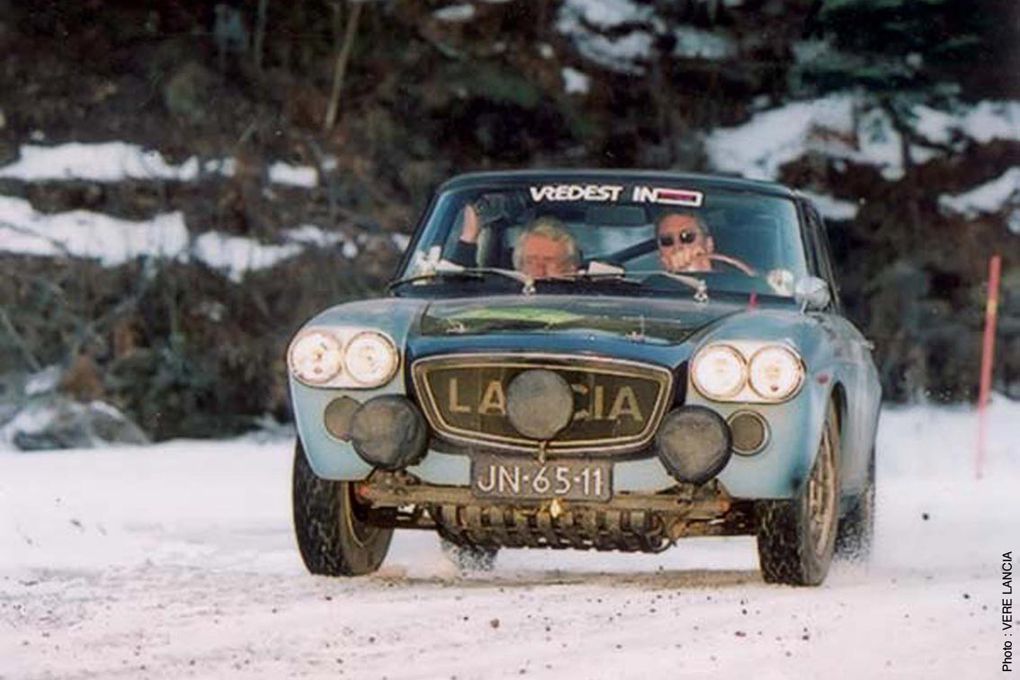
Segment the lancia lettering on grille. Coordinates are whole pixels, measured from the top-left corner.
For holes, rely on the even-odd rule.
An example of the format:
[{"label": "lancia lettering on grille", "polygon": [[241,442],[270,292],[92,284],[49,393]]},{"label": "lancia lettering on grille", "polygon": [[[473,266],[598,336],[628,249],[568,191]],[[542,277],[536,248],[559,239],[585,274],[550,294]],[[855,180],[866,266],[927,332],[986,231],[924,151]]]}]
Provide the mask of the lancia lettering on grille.
[{"label": "lancia lettering on grille", "polygon": [[418,360],[412,371],[416,387],[427,417],[436,433],[457,441],[491,444],[499,448],[534,450],[537,444],[517,431],[510,422],[507,399],[508,389],[516,376],[527,370],[542,368],[559,374],[570,387],[574,397],[571,422],[548,443],[549,449],[597,451],[634,448],[648,442],[663,414],[670,393],[671,375],[667,370],[641,364],[597,359],[531,360],[497,355],[482,357],[441,357]]},{"label": "lancia lettering on grille", "polygon": [[[612,404],[606,412],[607,386],[598,384],[591,388],[587,385],[575,382],[571,387],[575,394],[580,397],[584,406],[575,408],[573,420],[617,420],[623,418],[629,418],[639,423],[644,422],[645,417],[633,388],[627,384],[618,387],[608,386]],[[506,398],[503,383],[498,380],[490,380],[486,384],[480,400],[476,404],[473,400],[465,403],[461,400],[460,377],[449,377],[447,386],[448,402],[448,409],[450,413],[506,416]]]}]

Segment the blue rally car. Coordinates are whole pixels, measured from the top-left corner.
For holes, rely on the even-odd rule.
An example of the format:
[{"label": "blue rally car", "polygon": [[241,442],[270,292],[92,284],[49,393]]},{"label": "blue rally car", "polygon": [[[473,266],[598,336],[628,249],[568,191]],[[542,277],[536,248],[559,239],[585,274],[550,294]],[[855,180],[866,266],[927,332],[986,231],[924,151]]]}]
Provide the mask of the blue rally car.
[{"label": "blue rally car", "polygon": [[804,585],[822,583],[834,554],[867,556],[874,523],[875,440],[881,392],[869,343],[843,315],[822,219],[808,199],[778,184],[698,175],[620,171],[527,171],[462,175],[441,186],[424,213],[387,297],[338,305],[308,321],[287,349],[290,385],[298,434],[293,473],[294,524],[301,555],[311,573],[339,576],[367,574],[381,566],[396,528],[436,530],[450,554],[464,566],[490,567],[500,547],[539,547],[658,552],[687,536],[755,535],[765,581]]}]

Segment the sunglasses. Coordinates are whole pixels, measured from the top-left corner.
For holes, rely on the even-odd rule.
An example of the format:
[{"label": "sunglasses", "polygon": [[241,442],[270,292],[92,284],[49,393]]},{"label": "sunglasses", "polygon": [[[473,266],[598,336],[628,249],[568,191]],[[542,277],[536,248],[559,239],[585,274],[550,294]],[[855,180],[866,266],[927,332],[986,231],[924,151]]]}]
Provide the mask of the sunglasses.
[{"label": "sunglasses", "polygon": [[685,230],[676,235],[668,234],[660,234],[658,237],[658,242],[661,247],[670,247],[677,243],[687,245],[693,244],[699,236],[699,232],[690,230]]}]

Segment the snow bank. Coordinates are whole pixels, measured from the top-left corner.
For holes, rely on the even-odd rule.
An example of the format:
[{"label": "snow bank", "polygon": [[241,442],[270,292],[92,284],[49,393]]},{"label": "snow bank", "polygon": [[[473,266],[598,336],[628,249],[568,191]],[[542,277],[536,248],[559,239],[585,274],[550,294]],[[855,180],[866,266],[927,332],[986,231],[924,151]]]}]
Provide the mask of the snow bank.
[{"label": "snow bank", "polygon": [[331,248],[340,244],[343,256],[350,259],[356,257],[359,251],[358,246],[344,235],[336,232],[328,232],[314,225],[306,224],[283,232],[284,239],[291,242],[286,244],[265,244],[253,239],[212,232],[204,233],[196,239],[192,251],[192,256],[212,268],[222,271],[233,281],[240,282],[247,272],[271,268],[282,261],[298,255],[310,248]]},{"label": "snow bank", "polygon": [[1010,101],[983,101],[971,106],[962,106],[950,111],[944,111],[921,105],[911,108],[912,125],[915,131],[931,142],[956,148],[969,142],[987,143],[994,140],[1020,140],[1020,102]]},{"label": "snow bank", "polygon": [[[1007,171],[997,178],[961,194],[940,196],[939,201],[940,208],[962,214],[968,217],[974,217],[981,213],[997,213],[1012,205],[1020,206],[1020,167],[1014,167]],[[1010,228],[1015,233],[1020,233],[1020,223],[1014,229],[1011,221]]]},{"label": "snow bank", "polygon": [[246,272],[270,268],[282,261],[300,254],[304,249],[298,244],[278,245],[264,244],[249,238],[227,235],[216,232],[206,232],[196,238],[191,251],[194,259],[224,273],[234,282],[241,282]]},{"label": "snow bank", "polygon": [[[180,164],[171,163],[158,151],[119,141],[100,143],[83,143],[73,142],[55,146],[25,145],[21,147],[19,160],[0,168],[0,178],[34,181],[82,180],[100,182],[118,182],[126,180],[156,180],[190,182],[199,180],[205,175],[233,176],[237,165],[232,158],[211,159],[201,162],[194,155]],[[275,161],[268,168],[269,182],[308,188],[318,186],[318,176],[316,169],[309,166],[297,166]]]},{"label": "snow bank", "polygon": [[1014,101],[984,101],[979,103],[965,113],[958,127],[963,135],[981,143],[986,143],[995,139],[1010,140],[1020,140],[1020,102]]},{"label": "snow bank", "polygon": [[115,182],[127,179],[155,179],[185,181],[195,180],[199,173],[199,162],[194,156],[179,165],[170,164],[158,151],[143,149],[139,146],[117,141],[104,143],[71,143],[55,146],[22,145],[20,152],[20,160],[0,168],[0,177],[30,181],[76,179],[104,182]]},{"label": "snow bank", "polygon": [[583,56],[608,69],[623,73],[638,75],[644,74],[647,69],[640,63],[648,57],[653,41],[652,35],[644,31],[634,31],[615,39],[592,33],[587,33],[577,41],[577,47]]},{"label": "snow bank", "polygon": [[[757,113],[746,123],[734,127],[717,129],[706,137],[706,149],[710,162],[717,170],[740,173],[758,179],[777,179],[781,166],[812,152],[830,158],[841,159],[878,168],[886,180],[895,181],[903,176],[905,162],[902,138],[885,111],[855,95],[840,93],[814,100],[795,102]],[[951,111],[943,111],[920,105],[910,110],[910,124],[928,143],[958,148],[970,142],[984,143],[996,139],[1020,140],[1020,102],[983,102]],[[911,162],[923,163],[944,152],[930,146],[915,144],[908,147]]]},{"label": "snow bank", "polygon": [[341,243],[343,257],[355,258],[359,251],[358,245],[341,234],[325,231],[313,225],[305,225],[283,232],[287,244],[265,244],[255,239],[212,232],[203,233],[191,241],[182,213],[178,212],[157,215],[149,221],[128,221],[89,211],[75,211],[52,214],[38,213],[27,200],[0,196],[0,251],[36,256],[96,259],[105,266],[118,266],[139,257],[158,257],[184,262],[200,262],[221,271],[235,282],[240,282],[246,272],[270,268],[284,260],[298,255],[307,248],[328,248]]},{"label": "snow bank", "polygon": [[98,399],[85,404],[62,395],[49,395],[31,400],[6,423],[0,426],[0,442],[5,446],[31,451],[73,448],[92,448],[123,444],[137,445],[149,443],[149,439],[141,429],[114,406]]},{"label": "snow bank", "polygon": [[718,128],[706,138],[706,149],[711,165],[719,170],[738,173],[752,178],[772,180],[778,179],[781,166],[812,153],[878,167],[885,179],[896,180],[903,176],[902,140],[886,113],[878,108],[862,112],[855,97],[848,94],[836,94],[820,99],[793,103],[757,113],[745,124],[731,128]]},{"label": "snow bank", "polygon": [[849,136],[853,129],[854,101],[851,96],[842,94],[805,102],[797,102],[755,114],[749,122],[737,127],[716,129],[706,138],[706,149],[710,163],[717,170],[744,174],[749,177],[763,179],[774,179],[778,177],[780,167],[803,156],[809,150],[818,150],[835,155],[847,155],[853,153],[852,141]]},{"label": "snow bank", "polygon": [[651,18],[653,11],[651,7],[636,4],[631,0],[566,0],[561,7],[561,21],[566,14],[572,21],[579,22],[583,21],[597,28],[606,29],[613,28],[625,23],[645,21]]},{"label": "snow bank", "polygon": [[640,24],[653,18],[653,8],[646,6],[640,6],[630,0],[567,0],[560,7],[556,23],[557,30],[571,41],[582,56],[605,68],[622,73],[641,74],[646,70],[642,64],[652,52],[653,36],[642,28],[635,28],[610,38],[603,34],[602,30],[620,28],[626,24]]},{"label": "snow bank", "polygon": [[66,256],[97,259],[106,266],[120,265],[139,256],[179,258],[187,252],[189,235],[181,212],[160,214],[149,220],[138,222],[119,219],[98,213],[81,210],[52,214],[46,214],[35,211],[29,202],[23,199],[0,196],[0,250],[39,256]]}]

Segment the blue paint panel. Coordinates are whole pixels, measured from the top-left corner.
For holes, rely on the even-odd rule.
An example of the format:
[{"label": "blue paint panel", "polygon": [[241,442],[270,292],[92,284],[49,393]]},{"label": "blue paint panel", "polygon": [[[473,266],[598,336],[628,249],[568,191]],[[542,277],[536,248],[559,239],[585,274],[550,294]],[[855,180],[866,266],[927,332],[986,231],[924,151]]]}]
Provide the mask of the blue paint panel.
[{"label": "blue paint panel", "polygon": [[769,443],[762,451],[751,456],[734,455],[718,477],[731,495],[740,498],[788,498],[795,495],[798,485],[807,475],[814,460],[821,434],[821,423],[825,413],[819,404],[824,404],[826,395],[806,386],[793,400],[782,404],[761,404],[721,403],[708,400],[694,390],[690,391],[687,403],[702,405],[713,409],[725,418],[740,410],[753,410],[765,417],[770,430]]}]

